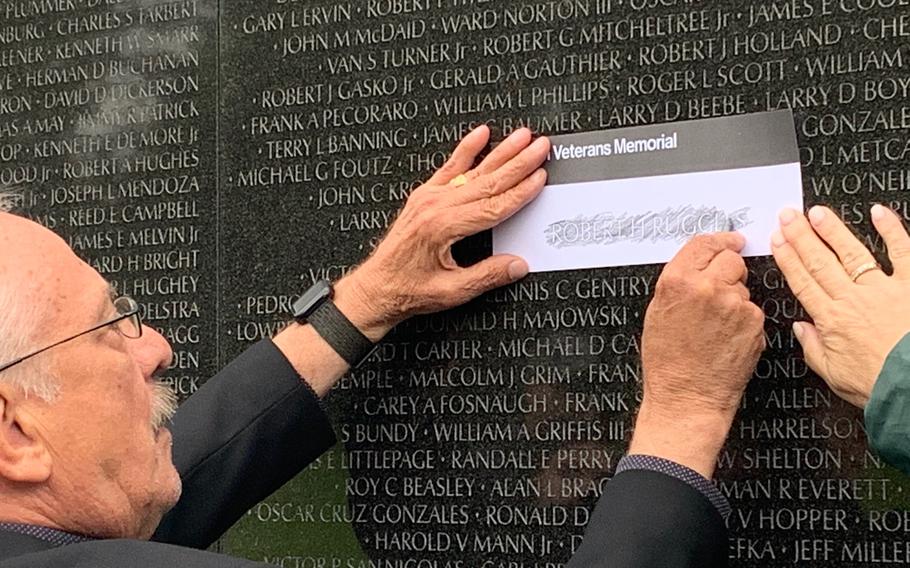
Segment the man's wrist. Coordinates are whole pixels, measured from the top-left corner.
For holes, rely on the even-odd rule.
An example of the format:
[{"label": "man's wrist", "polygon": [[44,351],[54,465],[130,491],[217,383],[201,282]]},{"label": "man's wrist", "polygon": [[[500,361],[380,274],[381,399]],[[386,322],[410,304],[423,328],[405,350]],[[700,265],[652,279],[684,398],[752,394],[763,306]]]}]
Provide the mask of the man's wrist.
[{"label": "man's wrist", "polygon": [[342,279],[335,284],[333,301],[340,312],[372,342],[377,343],[399,323],[382,308],[389,300],[388,298],[379,298],[377,292],[371,292],[357,280],[356,276],[352,274]]},{"label": "man's wrist", "polygon": [[721,411],[693,412],[691,408],[681,408],[677,411],[669,410],[649,403],[646,399],[642,404],[636,421],[634,433],[628,453],[654,456],[666,459],[688,467],[709,479],[713,477],[716,467],[716,461],[729,433],[735,412]]}]

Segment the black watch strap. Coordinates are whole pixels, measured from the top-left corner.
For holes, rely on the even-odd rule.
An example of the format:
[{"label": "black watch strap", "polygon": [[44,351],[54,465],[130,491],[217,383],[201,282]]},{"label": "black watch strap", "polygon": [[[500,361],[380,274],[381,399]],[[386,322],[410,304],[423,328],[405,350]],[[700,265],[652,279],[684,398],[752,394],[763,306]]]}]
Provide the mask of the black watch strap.
[{"label": "black watch strap", "polygon": [[305,319],[328,344],[353,368],[359,367],[373,352],[377,346],[366,337],[336,306],[331,300],[325,300]]}]

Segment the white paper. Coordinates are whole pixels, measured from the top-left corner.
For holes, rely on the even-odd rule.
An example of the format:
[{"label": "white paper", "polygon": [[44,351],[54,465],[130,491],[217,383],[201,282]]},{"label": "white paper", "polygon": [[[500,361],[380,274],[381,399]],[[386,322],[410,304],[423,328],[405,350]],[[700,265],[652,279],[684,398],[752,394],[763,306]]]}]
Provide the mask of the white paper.
[{"label": "white paper", "polygon": [[783,208],[803,209],[802,179],[799,163],[777,165],[548,186],[534,202],[493,231],[493,252],[514,254],[526,258],[533,272],[661,263],[669,261],[694,234],[727,231],[732,226],[746,237],[745,257],[770,255],[770,238],[778,226],[778,214]]}]

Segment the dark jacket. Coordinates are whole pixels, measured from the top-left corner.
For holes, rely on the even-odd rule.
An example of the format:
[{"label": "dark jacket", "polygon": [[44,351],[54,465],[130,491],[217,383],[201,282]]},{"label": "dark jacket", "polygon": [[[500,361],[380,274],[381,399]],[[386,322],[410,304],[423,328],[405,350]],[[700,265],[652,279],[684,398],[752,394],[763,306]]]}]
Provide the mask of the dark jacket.
[{"label": "dark jacket", "polygon": [[[336,442],[331,426],[313,391],[298,376],[292,366],[269,340],[254,346],[207,383],[180,408],[173,422],[174,460],[183,481],[183,494],[177,506],[164,518],[151,542],[128,540],[93,541],[56,548],[40,539],[0,531],[0,564],[4,568],[98,568],[191,566],[195,568],[233,568],[266,566],[258,563],[203,551],[249,509],[283,485]],[[726,553],[726,535],[721,517],[706,498],[684,483],[656,472],[625,472],[610,482],[591,520],[581,548],[569,567],[704,567],[721,566]]]}]

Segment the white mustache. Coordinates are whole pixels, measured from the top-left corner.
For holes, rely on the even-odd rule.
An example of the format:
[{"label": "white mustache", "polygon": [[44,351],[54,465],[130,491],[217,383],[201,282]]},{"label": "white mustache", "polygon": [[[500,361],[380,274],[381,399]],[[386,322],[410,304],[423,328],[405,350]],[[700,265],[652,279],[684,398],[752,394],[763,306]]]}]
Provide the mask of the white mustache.
[{"label": "white mustache", "polygon": [[153,431],[157,433],[162,426],[169,422],[176,412],[178,404],[178,400],[176,395],[166,384],[161,381],[156,381],[153,386],[152,399],[152,407],[151,424]]}]

